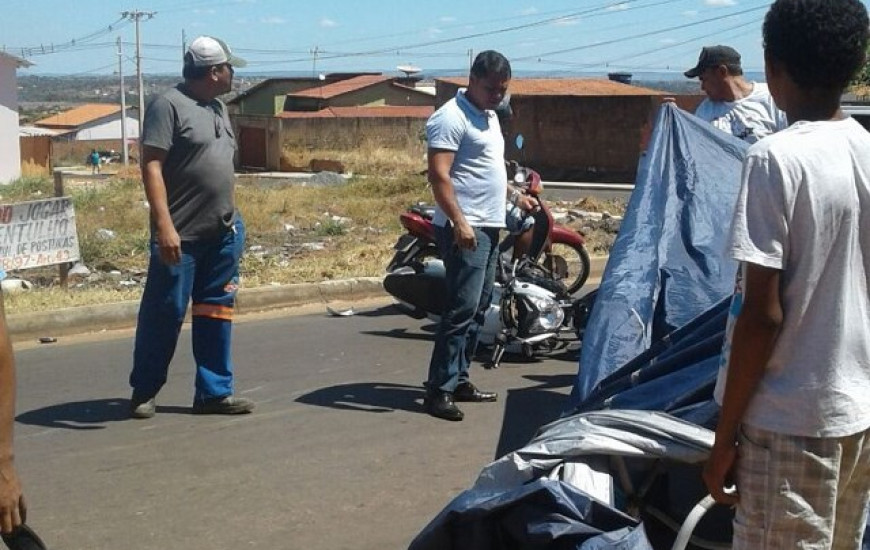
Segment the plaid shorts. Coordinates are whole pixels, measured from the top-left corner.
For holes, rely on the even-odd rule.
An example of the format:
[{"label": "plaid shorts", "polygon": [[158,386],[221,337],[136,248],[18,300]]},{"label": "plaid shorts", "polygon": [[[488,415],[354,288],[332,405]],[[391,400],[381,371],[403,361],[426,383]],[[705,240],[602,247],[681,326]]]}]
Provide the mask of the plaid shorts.
[{"label": "plaid shorts", "polygon": [[784,435],[743,425],[739,438],[736,482],[740,497],[735,516],[733,550],[784,549],[815,549],[858,550],[861,546],[861,539],[870,500],[870,430],[844,437],[813,438]]}]

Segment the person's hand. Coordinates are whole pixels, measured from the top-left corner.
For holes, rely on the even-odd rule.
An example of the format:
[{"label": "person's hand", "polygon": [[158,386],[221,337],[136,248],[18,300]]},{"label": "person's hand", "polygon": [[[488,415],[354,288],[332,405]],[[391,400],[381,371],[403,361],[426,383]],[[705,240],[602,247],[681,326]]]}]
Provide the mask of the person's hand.
[{"label": "person's hand", "polygon": [[462,249],[475,250],[477,245],[476,237],[473,228],[463,219],[453,224],[454,241],[459,248]]},{"label": "person's hand", "polygon": [[515,205],[525,212],[533,212],[537,210],[539,206],[539,204],[537,200],[529,195],[521,194],[516,199]]},{"label": "person's hand", "polygon": [[720,444],[717,440],[713,446],[711,453],[704,467],[703,474],[703,479],[708,490],[713,498],[720,504],[731,506],[735,505],[739,499],[739,494],[733,490],[726,492],[725,488],[732,485],[732,475],[737,457],[737,447],[731,442]]},{"label": "person's hand", "polygon": [[10,461],[5,464],[0,464],[0,531],[4,534],[9,534],[26,521],[26,506],[20,483],[14,467]]},{"label": "person's hand", "polygon": [[181,259],[181,242],[178,233],[172,225],[165,228],[158,228],[157,235],[157,244],[160,258],[163,263],[169,265],[175,265],[179,263]]}]

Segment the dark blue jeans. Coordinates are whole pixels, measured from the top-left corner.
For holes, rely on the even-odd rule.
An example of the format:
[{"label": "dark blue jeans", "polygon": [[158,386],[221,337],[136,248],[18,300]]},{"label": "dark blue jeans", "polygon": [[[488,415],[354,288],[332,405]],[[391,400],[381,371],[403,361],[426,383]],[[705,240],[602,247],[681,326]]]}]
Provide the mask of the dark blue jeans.
[{"label": "dark blue jeans", "polygon": [[195,400],[224,397],[233,393],[233,366],[231,354],[231,340],[233,308],[239,281],[239,262],[244,248],[245,228],[241,218],[237,217],[234,227],[218,239],[206,242],[182,242],[182,259],[178,265],[166,265],[160,259],[156,243],[152,241],[148,275],[139,311],[134,352],[134,363],[130,378],[130,384],[136,397],[147,398],[155,396],[166,382],[169,365],[173,356],[188,304],[192,300],[192,345],[196,365]]},{"label": "dark blue jeans", "polygon": [[480,330],[492,298],[498,252],[499,230],[495,228],[474,228],[477,244],[476,250],[461,249],[455,245],[452,227],[448,226],[443,227],[435,226],[435,235],[446,269],[447,306],[439,325],[430,364],[427,385],[428,389],[438,389],[452,393],[458,385],[469,380],[468,370],[477,347]]}]

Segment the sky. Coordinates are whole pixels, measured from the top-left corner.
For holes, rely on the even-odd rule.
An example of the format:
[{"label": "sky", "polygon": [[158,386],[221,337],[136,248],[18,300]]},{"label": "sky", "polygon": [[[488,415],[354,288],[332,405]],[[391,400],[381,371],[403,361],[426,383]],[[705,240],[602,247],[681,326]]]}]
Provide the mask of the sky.
[{"label": "sky", "polygon": [[183,46],[202,34],[220,37],[249,65],[238,74],[295,73],[320,74],[343,71],[375,71],[399,75],[397,67],[409,65],[426,71],[467,71],[471,56],[485,49],[496,49],[507,56],[516,72],[669,72],[676,76],[695,65],[701,46],[726,43],[741,51],[745,71],[762,71],[761,24],[771,0],[333,0],[140,0],[130,3],[107,0],[0,0],[0,49],[33,62],[33,67],[19,69],[18,74],[108,75],[118,72],[118,41],[120,37],[124,75],[135,74],[135,25],[129,13],[139,12],[143,74],[180,74]]}]

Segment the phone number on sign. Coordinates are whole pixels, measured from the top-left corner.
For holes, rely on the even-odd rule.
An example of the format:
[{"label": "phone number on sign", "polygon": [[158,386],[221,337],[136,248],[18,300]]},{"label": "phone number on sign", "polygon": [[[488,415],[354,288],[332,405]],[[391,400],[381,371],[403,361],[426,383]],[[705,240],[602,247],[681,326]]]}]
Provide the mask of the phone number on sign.
[{"label": "phone number on sign", "polygon": [[71,255],[70,250],[59,250],[54,252],[44,253],[19,255],[0,259],[0,264],[3,270],[8,271],[62,263],[70,261]]}]

